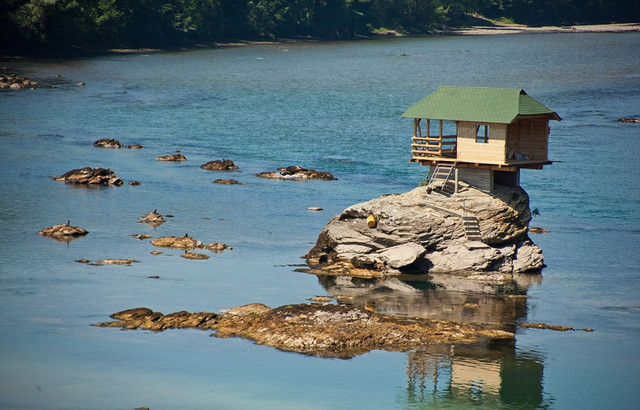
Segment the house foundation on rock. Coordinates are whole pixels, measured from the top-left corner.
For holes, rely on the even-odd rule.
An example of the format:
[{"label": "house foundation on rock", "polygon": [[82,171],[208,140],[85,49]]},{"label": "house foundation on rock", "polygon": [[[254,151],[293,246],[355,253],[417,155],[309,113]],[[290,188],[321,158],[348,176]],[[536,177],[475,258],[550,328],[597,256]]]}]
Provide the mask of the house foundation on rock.
[{"label": "house foundation on rock", "polygon": [[441,86],[433,93],[409,108],[401,116],[405,118],[413,118],[412,156],[411,161],[430,167],[430,186],[446,187],[449,182],[455,182],[455,192],[458,187],[459,180],[491,194],[495,184],[514,187],[520,185],[520,169],[541,169],[552,162],[548,159],[549,120],[562,120],[556,113],[531,97],[523,89]]}]

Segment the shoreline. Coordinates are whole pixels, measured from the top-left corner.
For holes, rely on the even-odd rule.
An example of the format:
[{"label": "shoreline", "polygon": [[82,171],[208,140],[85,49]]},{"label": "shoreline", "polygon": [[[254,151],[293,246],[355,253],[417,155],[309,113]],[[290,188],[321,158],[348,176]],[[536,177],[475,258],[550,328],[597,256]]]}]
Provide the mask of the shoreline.
[{"label": "shoreline", "polygon": [[487,21],[488,25],[476,25],[468,27],[450,28],[419,34],[414,34],[393,30],[383,31],[366,36],[358,36],[338,38],[323,38],[315,37],[285,38],[268,40],[250,39],[242,39],[199,44],[181,47],[153,48],[109,48],[101,50],[78,50],[46,55],[14,54],[0,54],[0,61],[25,58],[61,59],[114,54],[134,54],[185,51],[199,49],[223,47],[239,47],[251,45],[267,45],[291,43],[343,41],[368,40],[390,38],[440,36],[450,36],[524,34],[573,33],[609,33],[640,32],[640,23],[618,23],[583,25],[559,26],[529,26],[516,24],[494,23]]}]

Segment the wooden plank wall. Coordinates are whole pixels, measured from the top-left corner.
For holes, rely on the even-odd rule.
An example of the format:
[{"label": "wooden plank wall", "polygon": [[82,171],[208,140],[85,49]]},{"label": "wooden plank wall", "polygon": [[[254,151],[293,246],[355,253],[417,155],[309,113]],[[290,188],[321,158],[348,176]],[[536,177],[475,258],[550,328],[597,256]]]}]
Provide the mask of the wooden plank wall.
[{"label": "wooden plank wall", "polygon": [[506,144],[507,128],[506,124],[499,124],[493,123],[489,124],[489,137],[487,143],[476,143],[476,126],[482,123],[470,122],[458,122],[458,141],[457,156],[458,160],[469,162],[504,164],[506,157]]},{"label": "wooden plank wall", "polygon": [[458,176],[459,180],[467,183],[485,192],[490,193],[493,191],[494,179],[494,175],[492,170],[481,169],[459,168],[458,171]]},{"label": "wooden plank wall", "polygon": [[548,161],[548,140],[549,130],[548,119],[544,118],[537,118],[535,119],[520,119],[508,126],[508,142],[507,159],[515,159],[516,154],[520,153],[527,156],[531,160]]}]

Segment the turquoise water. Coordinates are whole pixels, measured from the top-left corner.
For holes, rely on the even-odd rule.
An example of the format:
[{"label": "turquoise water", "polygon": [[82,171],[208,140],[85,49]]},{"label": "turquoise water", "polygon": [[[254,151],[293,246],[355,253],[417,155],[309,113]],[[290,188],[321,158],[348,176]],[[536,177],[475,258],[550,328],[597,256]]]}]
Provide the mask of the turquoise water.
[{"label": "turquoise water", "polygon": [[[111,56],[65,61],[11,61],[2,63],[55,88],[0,93],[0,136],[4,153],[0,166],[0,217],[2,258],[0,280],[0,407],[15,409],[130,409],[144,405],[153,409],[186,409],[497,408],[634,408],[640,397],[640,253],[640,125],[616,122],[617,117],[640,117],[640,33],[616,34],[563,34],[411,38],[352,42],[261,45],[168,53]],[[324,280],[296,271],[327,221],[348,206],[388,193],[409,191],[423,178],[426,169],[408,162],[412,125],[399,114],[441,85],[520,87],[559,113],[563,121],[551,124],[550,157],[557,162],[541,171],[523,171],[522,184],[541,213],[531,222],[552,232],[531,237],[543,249],[547,266],[540,278],[522,278],[528,299],[505,297],[492,292],[433,291],[427,283]],[[516,346],[430,347],[409,353],[373,352],[348,360],[321,359],[286,353],[245,340],[210,338],[208,332],[181,330],[156,333],[90,327],[117,311],[142,305],[166,313],[181,310],[214,311],[256,301],[272,306],[305,302],[313,296],[347,294],[357,303],[373,300],[380,311],[496,323],[509,328],[516,320],[595,328],[595,333],[517,329]],[[128,236],[134,233],[192,236],[205,242],[225,242],[235,248],[204,261],[185,261],[175,250],[153,257],[151,244]],[[142,185],[85,189],[50,181],[49,177],[83,166],[108,167],[125,180],[140,180]],[[292,164],[332,172],[339,180],[302,182],[262,180],[252,175]],[[37,230],[69,220],[91,232],[67,244],[38,236]],[[220,158],[230,158],[241,168],[226,175],[201,169],[199,164]],[[125,144],[142,143],[142,150],[100,150],[91,145],[98,138],[116,138]],[[175,216],[156,229],[135,221],[153,209]],[[134,258],[133,266],[89,266],[73,262],[80,259]],[[153,158],[180,150],[189,160],[180,164],[157,162]],[[234,178],[247,185],[224,186],[211,183],[216,178]],[[321,206],[322,212],[307,211],[308,206]]]}]

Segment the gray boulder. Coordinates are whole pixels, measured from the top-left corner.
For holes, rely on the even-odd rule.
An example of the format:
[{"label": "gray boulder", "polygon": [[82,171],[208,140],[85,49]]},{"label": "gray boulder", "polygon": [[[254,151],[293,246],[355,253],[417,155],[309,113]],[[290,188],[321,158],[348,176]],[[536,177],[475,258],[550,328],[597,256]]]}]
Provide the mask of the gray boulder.
[{"label": "gray boulder", "polygon": [[[305,257],[315,273],[344,274],[354,267],[354,275],[362,276],[362,269],[369,270],[373,276],[409,273],[508,274],[539,272],[544,267],[542,251],[528,238],[527,231],[531,217],[528,194],[521,188],[510,188],[498,186],[491,195],[462,183],[459,193],[449,196],[420,187],[403,194],[388,195],[349,207],[330,221],[320,234],[316,244]],[[467,238],[462,221],[463,215],[477,218],[482,240]],[[377,223],[373,229],[367,223],[367,217],[375,216]]]}]

